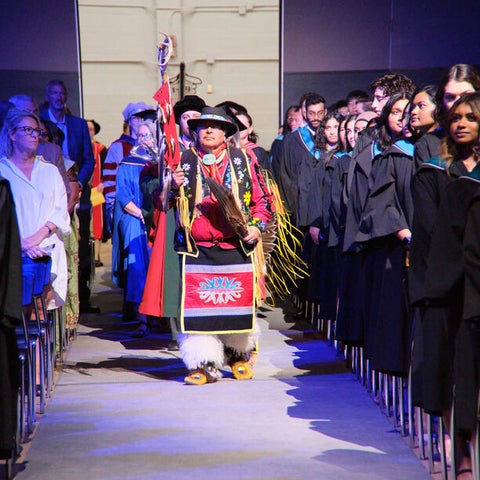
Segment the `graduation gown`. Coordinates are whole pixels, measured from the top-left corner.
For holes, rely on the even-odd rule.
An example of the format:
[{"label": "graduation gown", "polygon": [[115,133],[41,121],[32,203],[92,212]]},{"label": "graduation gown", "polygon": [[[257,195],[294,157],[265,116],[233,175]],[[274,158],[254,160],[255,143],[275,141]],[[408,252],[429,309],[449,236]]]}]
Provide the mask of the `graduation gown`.
[{"label": "graduation gown", "polygon": [[[321,165],[324,168],[318,180],[321,184],[319,190],[322,196],[321,198],[316,200],[312,198],[312,202],[320,200],[322,211],[321,215],[311,225],[320,229],[320,233],[318,245],[311,243],[311,248],[312,254],[309,260],[310,273],[308,295],[308,299],[319,302],[319,318],[326,320],[335,320],[337,309],[338,275],[338,247],[329,247],[330,215],[330,208],[332,201],[332,194],[333,174],[335,165],[338,160],[337,156],[333,155],[326,165],[325,160],[325,152],[320,160],[319,170]],[[310,236],[308,233],[307,237],[310,241]]]},{"label": "graduation gown", "polygon": [[468,342],[469,339],[472,349],[473,373],[474,371],[473,381],[470,390],[464,398],[468,405],[475,405],[478,391],[480,387],[480,189],[477,189],[467,212],[467,219],[465,228],[464,243],[465,281],[465,290],[463,316],[464,320],[464,328]]},{"label": "graduation gown", "polygon": [[[428,319],[438,314],[442,316],[443,310],[430,308],[426,313],[423,305],[425,298],[424,287],[425,275],[433,228],[436,220],[441,199],[448,184],[460,176],[468,173],[462,162],[451,163],[448,175],[445,162],[441,157],[436,156],[421,164],[415,174],[412,185],[412,192],[414,207],[414,211],[412,227],[412,241],[410,246],[408,279],[409,297],[414,317],[414,325],[411,362],[412,368],[412,396],[414,404],[432,409],[436,408],[436,392],[444,389],[444,377],[437,370],[437,363],[436,356],[441,353],[443,347],[438,348],[435,341],[439,340],[436,322],[424,319],[425,313]],[[424,372],[424,361],[428,363]]]},{"label": "graduation gown", "polygon": [[323,184],[324,168],[323,164],[320,160],[320,152],[310,149],[305,140],[306,138],[313,144],[313,134],[309,128],[304,126],[284,136],[284,144],[282,160],[280,167],[279,186],[282,199],[289,211],[295,219],[297,227],[308,227],[322,214],[321,200],[322,196],[321,189]]},{"label": "graduation gown", "polygon": [[322,205],[323,213],[323,217],[321,229],[327,247],[326,251],[324,272],[322,277],[323,281],[322,290],[321,318],[335,320],[337,316],[339,288],[340,266],[340,239],[343,238],[343,229],[340,225],[343,206],[342,203],[342,193],[350,160],[350,156],[340,152],[332,156],[325,168],[325,176]]},{"label": "graduation gown", "polygon": [[138,218],[125,211],[125,207],[131,200],[137,207],[142,208],[144,204],[144,196],[140,186],[140,174],[148,162],[140,157],[128,156],[120,163],[117,174],[117,184],[113,222],[112,243],[112,281],[118,286],[124,289],[124,301],[130,303],[139,304],[142,298],[150,257],[150,251],[147,241],[147,232],[145,223]]},{"label": "graduation gown", "polygon": [[[369,180],[373,161],[378,158],[381,153],[374,142],[370,141],[366,146],[351,158],[349,165],[342,197],[346,205],[344,218],[343,241],[340,246],[343,253],[340,260],[339,289],[336,335],[339,340],[349,345],[364,346],[364,325],[366,316],[365,307],[365,297],[368,280],[362,276],[366,255],[362,245],[356,242],[356,237],[369,191]],[[369,139],[370,135],[363,135],[363,139]]]},{"label": "graduation gown", "polygon": [[365,354],[372,359],[372,368],[378,371],[403,376],[407,375],[409,360],[410,330],[411,323],[406,296],[406,249],[396,235],[398,231],[411,228],[413,213],[413,203],[411,195],[411,180],[413,176],[413,144],[403,139],[396,142],[383,153],[373,165],[370,180],[370,191],[362,217],[356,239],[360,242],[365,242],[368,254],[364,271],[370,280],[366,282],[365,307]]},{"label": "graduation gown", "polygon": [[15,326],[21,325],[22,293],[22,269],[20,239],[17,221],[13,199],[8,181],[0,177],[0,209],[2,217],[0,224],[0,359],[0,458],[10,458],[15,442],[19,380],[19,362]]},{"label": "graduation gown", "polygon": [[421,136],[415,143],[414,162],[415,166],[415,170],[419,170],[420,166],[427,162],[433,157],[438,156],[440,153],[441,139],[445,136],[443,128],[440,127],[432,132],[427,133]]},{"label": "graduation gown", "polygon": [[455,385],[455,402],[460,401],[455,411],[456,428],[468,430],[472,425],[472,419],[476,416],[472,403],[464,400],[471,397],[470,390],[475,381],[471,343],[468,340],[462,320],[463,314],[465,269],[464,262],[463,247],[468,208],[480,185],[480,167],[476,166],[473,171],[450,183],[441,199],[437,219],[434,226],[425,278],[425,297],[427,303],[423,319],[424,323],[430,323],[432,338],[426,338],[426,344],[434,347],[429,351],[425,350],[425,366],[424,370],[425,388],[425,411],[442,411],[450,408],[453,400],[453,385]]},{"label": "graduation gown", "polygon": [[283,143],[284,135],[279,135],[273,142],[270,149],[270,163],[272,172],[275,179],[278,184],[280,173],[280,167],[282,159],[283,149]]}]

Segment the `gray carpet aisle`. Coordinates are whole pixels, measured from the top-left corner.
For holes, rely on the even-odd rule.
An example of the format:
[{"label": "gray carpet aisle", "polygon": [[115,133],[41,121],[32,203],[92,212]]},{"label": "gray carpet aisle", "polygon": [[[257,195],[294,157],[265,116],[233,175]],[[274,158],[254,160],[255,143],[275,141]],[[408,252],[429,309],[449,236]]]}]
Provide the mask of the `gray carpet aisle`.
[{"label": "gray carpet aisle", "polygon": [[306,324],[285,323],[281,309],[261,309],[259,322],[262,330],[260,353],[253,380],[237,382],[227,370],[219,383],[202,386],[187,386],[182,383],[185,371],[178,354],[166,351],[170,336],[161,329],[145,339],[134,339],[129,335],[136,325],[122,322],[118,312],[122,294],[110,286],[108,267],[102,267],[97,273],[94,301],[102,307],[102,316],[88,315],[82,319],[77,338],[70,347],[53,395],[25,455],[16,479],[105,480],[127,479],[232,480],[333,479],[397,480],[431,479],[425,468],[351,374],[345,371],[342,359],[337,357],[333,349],[310,333]]}]

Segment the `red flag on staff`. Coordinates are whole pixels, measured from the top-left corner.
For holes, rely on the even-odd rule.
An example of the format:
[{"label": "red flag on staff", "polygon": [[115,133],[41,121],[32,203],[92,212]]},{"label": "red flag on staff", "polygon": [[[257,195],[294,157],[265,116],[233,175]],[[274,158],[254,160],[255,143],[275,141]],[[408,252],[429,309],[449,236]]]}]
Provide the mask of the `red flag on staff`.
[{"label": "red flag on staff", "polygon": [[173,250],[174,219],[173,214],[164,203],[168,197],[168,173],[166,169],[174,171],[180,162],[180,152],[168,78],[165,72],[171,53],[171,38],[164,34],[165,38],[164,42],[158,46],[158,56],[162,85],[153,97],[158,103],[157,121],[160,133],[159,138],[159,152],[163,153],[163,161],[159,161],[160,169],[159,176],[163,178],[162,184],[167,193],[158,191],[154,202],[155,206],[152,229],[149,236],[152,250],[143,296],[139,308],[140,313],[157,317],[170,316],[176,316],[175,305],[166,293],[168,286],[166,282],[166,271],[170,282],[175,286],[175,267],[178,271],[178,261]]},{"label": "red flag on staff", "polygon": [[165,149],[164,160],[173,172],[180,162],[180,151],[178,142],[177,131],[171,100],[171,95],[168,77],[164,74],[163,84],[153,97],[158,103],[161,114],[162,127],[165,137],[166,151]]}]

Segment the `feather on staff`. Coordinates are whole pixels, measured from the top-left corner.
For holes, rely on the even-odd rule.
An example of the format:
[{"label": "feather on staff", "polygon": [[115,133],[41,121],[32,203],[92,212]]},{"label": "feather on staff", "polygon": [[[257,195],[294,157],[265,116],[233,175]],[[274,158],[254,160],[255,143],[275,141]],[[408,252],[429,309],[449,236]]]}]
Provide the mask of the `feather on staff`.
[{"label": "feather on staff", "polygon": [[211,192],[215,197],[225,217],[232,227],[235,232],[241,239],[248,235],[248,224],[245,217],[237,203],[232,191],[220,184],[212,178],[207,177],[205,180]]}]

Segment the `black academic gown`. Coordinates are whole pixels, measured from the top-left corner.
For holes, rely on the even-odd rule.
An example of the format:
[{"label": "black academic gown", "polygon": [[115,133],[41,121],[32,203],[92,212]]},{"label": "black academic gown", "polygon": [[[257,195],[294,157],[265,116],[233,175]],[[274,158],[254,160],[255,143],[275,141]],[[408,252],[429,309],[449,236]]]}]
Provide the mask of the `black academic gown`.
[{"label": "black academic gown", "polygon": [[[351,160],[351,155],[347,154],[342,154],[333,164],[331,191],[331,200],[329,212],[330,223],[329,227],[328,246],[337,250],[337,270],[338,274],[337,303],[337,313],[335,331],[336,338],[347,344],[360,342],[361,336],[349,331],[350,324],[349,319],[355,315],[350,308],[351,304],[345,292],[350,276],[343,273],[345,263],[349,263],[345,259],[345,255],[341,255],[345,230],[346,208],[344,193],[346,185],[348,171]],[[356,256],[351,253],[351,257]]]},{"label": "black academic gown", "polygon": [[420,167],[421,165],[428,161],[432,158],[440,154],[440,148],[442,139],[445,136],[443,128],[439,127],[434,131],[423,135],[415,142],[415,146],[414,161],[416,172]]},{"label": "black academic gown", "polygon": [[320,231],[319,245],[316,248],[317,259],[316,274],[310,283],[318,293],[319,307],[319,315],[322,320],[335,320],[337,313],[339,262],[339,254],[338,241],[334,244],[330,245],[330,236],[331,214],[333,199],[333,179],[336,166],[339,160],[339,155],[337,154],[331,157],[328,162],[324,164],[325,171],[323,176],[322,197],[322,215],[312,225],[318,227]]},{"label": "black academic gown", "polygon": [[20,241],[17,220],[12,195],[8,181],[0,177],[0,210],[1,214],[0,229],[0,458],[10,458],[15,442],[19,380],[19,362],[15,326],[21,325],[22,291],[22,269]]},{"label": "black academic gown", "polygon": [[[456,428],[467,430],[472,426],[472,420],[475,416],[474,408],[468,401],[463,403],[466,398],[471,398],[469,392],[475,381],[473,366],[472,348],[462,322],[463,315],[465,271],[463,249],[464,237],[468,208],[480,185],[480,167],[476,167],[472,172],[450,183],[441,199],[436,222],[433,230],[425,277],[425,291],[426,305],[423,319],[424,323],[431,323],[432,338],[424,339],[437,349],[425,350],[424,364],[425,410],[429,412],[440,412],[451,408],[453,397],[453,385],[455,385],[456,400],[461,402],[455,410]],[[438,389],[431,391],[432,399],[425,393],[434,388]],[[430,385],[434,380],[437,384]]]},{"label": "black academic gown", "polygon": [[336,335],[339,340],[348,345],[359,346],[364,346],[364,325],[368,314],[365,310],[365,300],[366,290],[369,280],[363,277],[364,273],[363,269],[366,257],[364,246],[356,241],[358,229],[369,192],[369,180],[373,162],[380,154],[375,148],[375,143],[371,142],[351,158],[346,177],[344,191],[341,198],[346,202],[344,227],[343,241],[341,245],[342,254],[340,262],[339,295],[337,318]]},{"label": "black academic gown", "polygon": [[[414,177],[412,187],[412,193],[414,205],[414,213],[412,227],[412,240],[409,257],[410,263],[408,274],[409,300],[412,306],[414,318],[414,326],[412,350],[412,396],[414,404],[420,406],[425,406],[431,410],[436,408],[436,392],[447,389],[444,385],[444,378],[435,366],[439,363],[434,359],[444,347],[436,345],[436,340],[439,340],[436,322],[430,320],[438,314],[442,317],[442,309],[430,309],[426,312],[423,304],[425,299],[424,284],[431,239],[441,199],[448,184],[460,176],[468,173],[462,162],[452,162],[447,175],[446,165],[442,158],[437,156],[430,159],[419,167]],[[424,361],[428,362],[424,371]],[[425,313],[427,320],[423,320]]]},{"label": "black academic gown", "polygon": [[343,193],[351,158],[351,154],[341,154],[332,162],[331,183],[331,200],[329,208],[329,218],[328,247],[341,247],[343,244],[343,239],[345,227],[346,207],[344,200]]},{"label": "black academic gown", "polygon": [[405,377],[408,371],[411,321],[406,296],[406,249],[396,235],[398,231],[411,228],[413,213],[413,204],[411,196],[411,182],[413,175],[413,145],[407,140],[399,140],[386,150],[373,164],[370,180],[370,190],[356,239],[366,245],[367,257],[364,271],[370,280],[366,284],[368,291],[365,297],[366,304],[365,335],[365,355],[372,360],[372,368],[377,371]]},{"label": "black academic gown", "polygon": [[464,241],[465,283],[464,309],[463,311],[464,325],[467,337],[470,341],[472,348],[473,370],[475,374],[469,393],[463,399],[467,404],[469,410],[471,405],[475,405],[477,397],[477,393],[480,388],[480,188],[475,194],[467,212],[467,218],[465,230]]},{"label": "black academic gown", "polygon": [[265,149],[258,145],[253,148],[254,153],[257,158],[258,162],[263,169],[270,172],[272,171],[272,167],[271,165],[269,156]]},{"label": "black academic gown", "polygon": [[284,135],[280,135],[274,140],[270,148],[270,162],[273,175],[278,184],[280,172],[280,168],[283,152],[283,145]]},{"label": "black academic gown", "polygon": [[323,184],[324,167],[322,162],[313,155],[305,144],[300,133],[300,128],[284,136],[284,144],[282,160],[280,167],[279,188],[284,203],[295,219],[297,226],[304,229],[312,224],[321,214],[321,188]]}]

